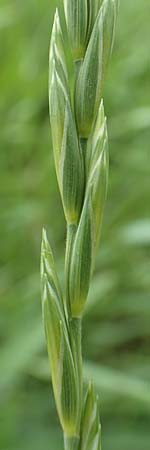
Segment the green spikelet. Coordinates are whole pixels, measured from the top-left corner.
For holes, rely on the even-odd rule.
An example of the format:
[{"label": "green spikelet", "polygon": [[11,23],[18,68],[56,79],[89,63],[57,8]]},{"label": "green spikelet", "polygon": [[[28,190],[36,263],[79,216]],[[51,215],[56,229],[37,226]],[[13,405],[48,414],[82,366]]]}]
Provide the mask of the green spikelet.
[{"label": "green spikelet", "polygon": [[113,46],[116,17],[116,5],[115,0],[104,0],[97,17],[95,23],[85,56],[83,63],[81,66],[76,86],[75,105],[76,117],[79,135],[84,138],[88,138],[90,134],[94,119],[96,117],[102,95],[103,87],[107,69]]},{"label": "green spikelet", "polygon": [[88,4],[89,18],[88,28],[87,37],[87,44],[91,35],[94,24],[99,10],[101,5],[102,5],[103,0],[88,0]]},{"label": "green spikelet", "polygon": [[66,21],[70,43],[72,49],[73,57],[75,61],[82,59],[84,56],[85,51],[86,47],[87,36],[88,22],[88,0],[64,0],[64,7],[66,19]]},{"label": "green spikelet", "polygon": [[[71,312],[73,317],[79,317],[83,314],[84,305],[86,301],[89,289],[91,276],[93,270],[95,258],[95,254],[99,241],[103,215],[104,206],[107,188],[108,170],[108,143],[106,121],[103,108],[103,104],[101,103],[94,129],[87,145],[87,159],[86,163],[87,171],[87,178],[85,198],[81,215],[72,250],[69,290],[71,306]],[[92,143],[92,152],[90,151]]]},{"label": "green spikelet", "polygon": [[68,329],[67,323],[63,306],[61,291],[59,287],[58,277],[57,277],[52,253],[47,238],[45,230],[43,233],[41,257],[41,270],[42,292],[42,305],[44,325],[51,371],[54,392],[58,413],[63,430],[69,436],[78,435],[79,397],[79,387],[76,381],[76,370],[69,340]]},{"label": "green spikelet", "polygon": [[69,91],[69,86],[67,83],[67,71],[64,56],[61,31],[58,13],[55,16],[50,49],[50,67],[49,90],[49,102],[50,118],[52,138],[55,162],[57,177],[62,199],[66,219],[69,224],[77,223],[80,214],[83,196],[84,182],[84,178],[83,159],[78,141],[75,123],[72,112]]},{"label": "green spikelet", "polygon": [[94,384],[90,383],[86,394],[83,410],[81,425],[80,450],[101,450],[101,426],[99,420],[99,406],[98,397],[95,396],[93,385]]}]

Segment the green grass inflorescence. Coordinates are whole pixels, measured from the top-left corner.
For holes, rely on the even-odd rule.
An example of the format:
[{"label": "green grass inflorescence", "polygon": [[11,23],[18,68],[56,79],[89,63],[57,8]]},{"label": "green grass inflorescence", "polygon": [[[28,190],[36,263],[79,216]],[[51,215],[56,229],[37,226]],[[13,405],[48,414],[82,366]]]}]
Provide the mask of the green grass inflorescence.
[{"label": "green grass inflorescence", "polygon": [[67,236],[65,262],[65,279],[66,285],[65,294],[61,291],[53,256],[45,230],[43,231],[41,257],[41,276],[43,315],[54,394],[59,418],[64,434],[65,450],[101,450],[101,429],[100,425],[98,400],[91,381],[84,400],[83,395],[81,338],[81,323],[95,262],[97,248],[99,244],[103,213],[107,189],[109,159],[108,154],[108,142],[107,125],[102,98],[104,83],[113,46],[118,5],[118,0],[64,0],[64,8],[68,33],[74,66],[74,91],[72,97],[66,61],[64,39],[58,11],[56,9],[50,44],[49,67],[49,106],[52,140],[56,172],[65,216],[67,224]]}]

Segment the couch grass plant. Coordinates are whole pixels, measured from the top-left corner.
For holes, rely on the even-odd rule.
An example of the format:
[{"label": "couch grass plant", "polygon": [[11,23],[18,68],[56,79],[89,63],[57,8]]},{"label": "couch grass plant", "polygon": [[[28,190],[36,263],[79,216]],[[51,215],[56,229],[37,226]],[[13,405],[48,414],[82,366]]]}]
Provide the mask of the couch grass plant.
[{"label": "couch grass plant", "polygon": [[41,254],[41,276],[43,317],[55,400],[59,418],[64,435],[65,450],[101,450],[101,430],[99,414],[99,402],[91,380],[84,401],[83,396],[82,356],[81,338],[83,313],[89,290],[91,278],[94,268],[97,248],[99,244],[107,189],[109,160],[108,153],[108,141],[107,124],[102,97],[104,83],[113,46],[118,5],[117,0],[92,1],[80,0],[64,0],[64,7],[66,22],[74,66],[74,80],[73,97],[71,93],[70,84],[67,68],[63,33],[58,8],[55,14],[50,44],[49,63],[49,109],[53,149],[57,179],[62,201],[67,227],[67,233],[65,263],[65,292],[62,291],[58,278],[52,251],[45,230],[43,232]]},{"label": "couch grass plant", "polygon": [[[41,228],[44,222],[55,257],[61,286],[64,290],[64,260],[65,222],[54,168],[53,153],[50,141],[47,92],[48,39],[57,3],[61,13],[62,0],[47,0],[36,2],[13,2],[1,0],[0,13],[0,30],[2,42],[0,81],[1,89],[1,132],[0,136],[1,154],[1,212],[0,229],[1,233],[0,304],[0,366],[1,370],[0,385],[0,449],[38,450],[51,448],[58,450],[63,449],[63,438],[55,407],[42,323],[39,284],[39,252],[41,237]],[[150,284],[150,263],[149,182],[150,177],[149,160],[150,124],[149,55],[150,51],[149,29],[150,1],[146,0],[133,2],[128,0],[120,2],[115,44],[104,92],[105,112],[108,118],[110,161],[108,194],[103,222],[101,240],[96,259],[96,264],[84,313],[82,329],[83,374],[84,389],[92,377],[96,392],[100,395],[100,403],[103,449],[114,450],[149,450],[150,434],[149,424],[150,420],[150,360],[149,356],[150,340],[150,304],[149,300]],[[69,79],[73,80],[67,41],[65,42]]]}]

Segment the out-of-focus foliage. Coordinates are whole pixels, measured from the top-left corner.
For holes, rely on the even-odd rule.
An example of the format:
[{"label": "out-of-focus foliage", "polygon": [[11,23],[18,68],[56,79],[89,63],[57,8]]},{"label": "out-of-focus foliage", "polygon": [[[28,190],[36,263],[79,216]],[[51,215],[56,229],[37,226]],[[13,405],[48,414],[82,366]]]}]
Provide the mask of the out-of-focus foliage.
[{"label": "out-of-focus foliage", "polygon": [[[0,306],[0,450],[23,450],[62,449],[62,442],[49,377],[49,373],[41,315],[39,280],[39,260],[42,224],[47,226],[49,238],[55,254],[58,269],[63,285],[65,223],[56,180],[50,139],[47,86],[49,38],[56,2],[46,0],[38,1],[0,0],[0,13],[1,54],[0,61],[0,163],[1,167],[0,182],[0,259],[1,263]],[[103,435],[103,450],[148,450],[150,441],[149,423],[150,419],[150,216],[149,200],[150,196],[150,93],[149,85],[150,55],[149,25],[150,9],[149,0],[121,0],[116,41],[105,90],[105,109],[108,117],[110,145],[110,172],[108,198],[105,213],[101,247],[98,255],[96,270],[91,289],[83,327],[84,368],[85,382],[91,375],[100,394]],[[63,3],[57,0],[57,5]]]}]

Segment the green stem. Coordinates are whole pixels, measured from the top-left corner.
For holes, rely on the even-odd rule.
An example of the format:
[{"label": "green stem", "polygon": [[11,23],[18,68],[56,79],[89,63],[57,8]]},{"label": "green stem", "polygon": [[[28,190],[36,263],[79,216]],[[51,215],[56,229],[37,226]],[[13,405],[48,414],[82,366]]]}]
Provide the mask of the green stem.
[{"label": "green stem", "polygon": [[[81,341],[82,327],[82,323],[80,318],[75,318],[71,316],[71,302],[69,288],[69,280],[72,250],[77,228],[77,225],[73,224],[67,224],[67,233],[66,250],[65,263],[66,285],[66,310],[68,322],[70,341],[75,368],[76,374],[77,384],[79,388],[78,391],[79,399],[78,420],[77,427],[78,433],[78,437],[72,436],[71,437],[65,436],[64,437],[65,450],[78,450],[79,446],[80,433],[80,429],[82,409],[82,396],[83,386],[82,363],[82,348]],[[84,165],[85,163],[85,155],[87,143],[87,139],[80,139],[80,144],[83,154]]]},{"label": "green stem", "polygon": [[80,137],[80,143],[83,154],[84,153],[86,152],[87,144],[87,138]]},{"label": "green stem", "polygon": [[87,139],[85,138],[80,137],[79,139],[81,151],[82,151],[83,159],[85,179],[85,187],[86,185],[86,157],[87,143]]},{"label": "green stem", "polygon": [[70,299],[69,290],[69,276],[71,259],[72,249],[73,244],[76,231],[76,227],[77,228],[75,224],[68,224],[67,227],[67,235],[66,248],[65,263],[65,267],[66,285],[66,308],[67,316],[70,317],[71,315]]},{"label": "green stem", "polygon": [[77,381],[79,388],[79,401],[78,422],[78,428],[80,434],[81,411],[82,413],[82,397],[83,385],[82,364],[82,347],[81,343],[82,329],[82,323],[80,318],[74,318],[70,319],[70,328],[71,344],[72,350],[75,366],[76,371]]},{"label": "green stem", "polygon": [[68,437],[64,436],[64,442],[65,450],[78,450],[79,439],[76,437]]},{"label": "green stem", "polygon": [[78,59],[80,60],[75,61],[75,77],[77,81],[77,79],[79,74],[80,68],[83,62],[83,59]]},{"label": "green stem", "polygon": [[70,335],[71,343],[70,341],[75,366],[76,374],[77,384],[79,388],[78,393],[79,397],[78,422],[77,424],[78,436],[73,436],[67,437],[69,436],[64,436],[65,450],[78,450],[79,446],[80,432],[81,417],[82,409],[82,393],[83,387],[82,366],[82,349],[81,342],[82,326],[81,319],[75,318],[71,318],[69,322],[70,331]]}]

